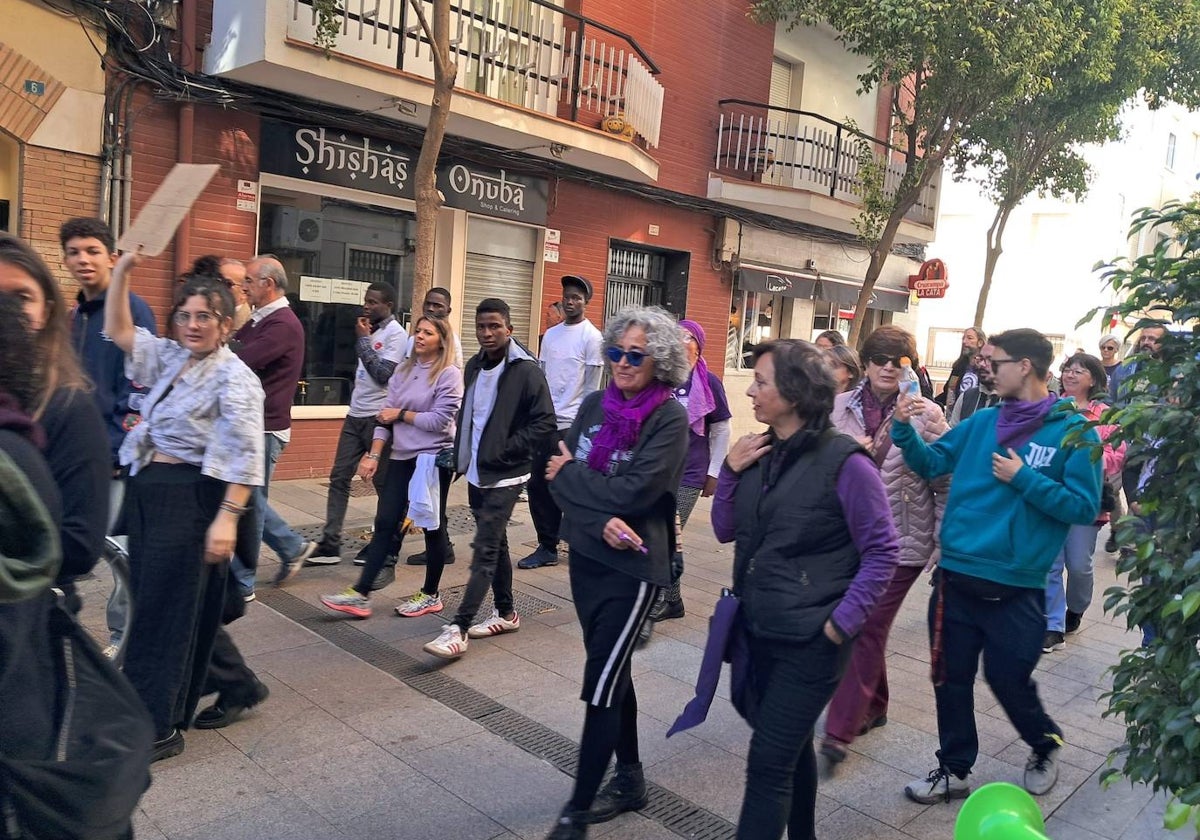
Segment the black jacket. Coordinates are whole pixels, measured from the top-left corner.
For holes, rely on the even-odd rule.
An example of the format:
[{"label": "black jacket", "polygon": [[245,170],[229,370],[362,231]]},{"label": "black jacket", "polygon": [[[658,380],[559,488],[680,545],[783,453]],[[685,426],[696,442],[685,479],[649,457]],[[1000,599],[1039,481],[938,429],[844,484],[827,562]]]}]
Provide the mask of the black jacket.
[{"label": "black jacket", "polygon": [[[515,340],[510,340],[504,371],[499,378],[495,403],[484,428],[477,455],[477,469],[481,485],[490,485],[502,480],[521,476],[531,473],[535,442],[557,431],[557,421],[546,379],[535,359]],[[464,374],[464,395],[458,415],[455,448],[457,461],[456,472],[461,475],[468,471],[471,453],[470,423],[466,422],[473,407],[473,389],[485,357],[481,350],[467,362]]]},{"label": "black jacket", "polygon": [[850,534],[836,490],[837,477],[848,456],[863,449],[854,439],[830,429],[823,432],[799,432],[742,473],[735,496],[736,536],[733,586],[742,603],[742,616],[755,637],[807,642],[819,634],[858,572],[860,558]]},{"label": "black jacket", "polygon": [[[614,475],[604,475],[587,466],[586,452],[579,449],[581,436],[591,443],[603,422],[602,390],[586,396],[564,441],[576,459],[566,463],[549,486],[552,496],[564,513],[560,534],[570,544],[572,552],[654,585],[663,586],[670,584],[670,562],[676,550],[675,518],[677,489],[682,475],[688,444],[688,423],[686,410],[674,399],[667,400],[645,420],[630,459],[619,462]],[[608,547],[602,535],[605,524],[614,516],[624,520],[641,538],[649,553]]]}]

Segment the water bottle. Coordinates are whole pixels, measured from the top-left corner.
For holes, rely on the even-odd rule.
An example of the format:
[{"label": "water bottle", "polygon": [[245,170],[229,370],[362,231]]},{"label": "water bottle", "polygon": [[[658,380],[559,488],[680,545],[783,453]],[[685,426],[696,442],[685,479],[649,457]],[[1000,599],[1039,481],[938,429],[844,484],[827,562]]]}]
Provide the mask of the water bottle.
[{"label": "water bottle", "polygon": [[901,368],[899,389],[902,396],[913,398],[919,398],[921,395],[920,382],[918,377],[912,366],[911,358],[903,355],[900,359]]}]

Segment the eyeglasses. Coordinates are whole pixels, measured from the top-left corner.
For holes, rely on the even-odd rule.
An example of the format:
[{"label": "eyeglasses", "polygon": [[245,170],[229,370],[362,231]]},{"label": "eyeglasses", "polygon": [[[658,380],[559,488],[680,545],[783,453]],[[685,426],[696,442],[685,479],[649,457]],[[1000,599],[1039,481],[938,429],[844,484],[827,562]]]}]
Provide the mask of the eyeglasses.
[{"label": "eyeglasses", "polygon": [[614,364],[620,363],[623,358],[627,360],[629,365],[633,367],[640,367],[647,354],[640,350],[632,349],[626,351],[621,348],[615,346],[611,346],[606,349],[605,354],[609,361]]},{"label": "eyeglasses", "polygon": [[874,354],[867,358],[869,362],[879,367],[886,367],[889,362],[893,364],[898,369],[902,367],[901,361],[901,357],[897,356],[890,356],[883,354]]},{"label": "eyeglasses", "polygon": [[990,360],[990,365],[993,375],[997,375],[999,372],[1000,366],[1010,363],[1018,363],[1024,360],[1022,359],[1007,358],[1009,359],[994,359]]},{"label": "eyeglasses", "polygon": [[1118,350],[1118,345],[1104,345],[1100,348],[1102,351],[1115,352]]},{"label": "eyeglasses", "polygon": [[207,327],[217,322],[218,317],[212,313],[205,311],[198,312],[193,314],[185,311],[177,311],[172,316],[173,323],[178,326],[185,326],[194,321],[199,327]]}]

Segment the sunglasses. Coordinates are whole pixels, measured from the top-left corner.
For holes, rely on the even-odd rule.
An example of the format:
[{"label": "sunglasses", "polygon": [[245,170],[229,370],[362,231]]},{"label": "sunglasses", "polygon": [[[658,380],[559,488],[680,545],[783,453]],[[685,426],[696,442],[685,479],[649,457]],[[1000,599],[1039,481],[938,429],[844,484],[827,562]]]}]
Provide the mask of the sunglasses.
[{"label": "sunglasses", "polygon": [[867,358],[869,362],[879,367],[886,367],[889,362],[893,364],[897,368],[902,368],[901,357],[897,356],[890,356],[882,354],[874,354]]},{"label": "sunglasses", "polygon": [[627,360],[629,365],[633,367],[640,367],[647,354],[642,351],[634,349],[626,351],[614,346],[611,346],[606,349],[605,354],[609,361],[614,364],[620,363],[623,358]]},{"label": "sunglasses", "polygon": [[1010,363],[1018,363],[1024,360],[1022,359],[1011,358],[1007,359],[992,359],[989,364],[990,364],[991,370],[994,375],[998,374],[1001,366]]}]

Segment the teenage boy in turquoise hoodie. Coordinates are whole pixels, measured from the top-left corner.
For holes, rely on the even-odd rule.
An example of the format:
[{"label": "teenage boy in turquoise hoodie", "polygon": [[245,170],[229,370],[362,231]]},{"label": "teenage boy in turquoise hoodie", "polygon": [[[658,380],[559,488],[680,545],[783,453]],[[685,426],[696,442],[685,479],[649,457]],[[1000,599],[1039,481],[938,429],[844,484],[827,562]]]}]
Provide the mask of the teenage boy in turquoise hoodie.
[{"label": "teenage boy in turquoise hoodie", "polygon": [[1024,787],[1036,796],[1050,791],[1058,777],[1057,753],[1063,744],[1061,729],[1049,718],[1038,697],[1032,674],[1041,653],[1045,626],[1044,591],[1046,574],[1065,541],[1069,525],[1094,523],[1101,503],[1101,466],[1087,447],[1099,440],[1072,402],[1048,393],[1046,379],[1053,356],[1052,343],[1033,329],[1015,329],[994,337],[991,365],[1002,404],[973,414],[933,444],[926,445],[907,421],[922,408],[920,402],[902,399],[895,411],[891,434],[910,468],[927,479],[953,474],[940,535],[941,557],[929,609],[933,675],[939,732],[938,767],[925,778],[909,783],[904,790],[913,801],[928,803],[966,797],[971,790],[966,779],[979,753],[973,705],[975,677],[982,652],[985,678],[1015,728],[1032,749],[1024,774]]}]

